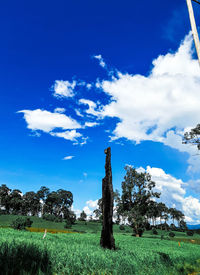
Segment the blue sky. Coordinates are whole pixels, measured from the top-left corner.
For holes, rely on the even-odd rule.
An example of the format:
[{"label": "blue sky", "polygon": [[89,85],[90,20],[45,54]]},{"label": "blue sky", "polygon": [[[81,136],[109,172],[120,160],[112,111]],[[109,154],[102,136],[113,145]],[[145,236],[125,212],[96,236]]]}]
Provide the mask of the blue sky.
[{"label": "blue sky", "polygon": [[[6,183],[12,189],[17,188],[24,192],[32,190],[36,192],[43,184],[53,190],[63,188],[72,192],[74,196],[73,209],[78,213],[83,209],[90,215],[101,195],[101,181],[104,176],[105,148],[111,146],[112,153],[113,187],[120,190],[126,164],[148,171],[157,183],[157,189],[162,191],[162,200],[170,207],[176,207],[183,211],[189,223],[200,223],[199,169],[200,161],[195,148],[181,143],[183,133],[200,122],[199,107],[200,72],[191,34],[186,2],[179,0],[169,2],[157,1],[93,1],[36,1],[32,3],[25,1],[12,1],[1,3],[0,20],[1,41],[0,45],[1,61],[0,71],[1,87],[0,100],[1,104],[0,113],[1,126],[0,145],[1,154],[0,165],[0,184]],[[195,17],[200,18],[200,8],[194,4]]]}]

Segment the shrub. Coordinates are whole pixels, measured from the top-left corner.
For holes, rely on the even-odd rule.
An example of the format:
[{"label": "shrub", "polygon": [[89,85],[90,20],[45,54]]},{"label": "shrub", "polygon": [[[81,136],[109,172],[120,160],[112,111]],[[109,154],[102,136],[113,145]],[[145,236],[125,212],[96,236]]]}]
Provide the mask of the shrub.
[{"label": "shrub", "polygon": [[188,231],[185,233],[189,236],[193,236],[194,234],[194,232],[192,231]]},{"label": "shrub", "polygon": [[175,233],[174,232],[170,232],[169,235],[170,237],[174,237],[175,235]]},{"label": "shrub", "polygon": [[151,226],[150,223],[146,222],[145,225],[145,229],[147,230],[151,230]]},{"label": "shrub", "polygon": [[29,218],[19,217],[17,219],[13,220],[10,226],[15,229],[20,230],[25,230],[26,227],[31,227],[32,223],[33,223]]},{"label": "shrub", "polygon": [[64,228],[71,228],[72,226],[72,224],[70,220],[65,220],[65,223]]},{"label": "shrub", "polygon": [[164,235],[162,233],[161,238],[161,240],[164,240]]},{"label": "shrub", "polygon": [[125,230],[125,229],[124,225],[120,225],[119,228],[121,230]]},{"label": "shrub", "polygon": [[154,228],[153,227],[152,232],[154,235],[158,235],[158,233],[156,229]]},{"label": "shrub", "polygon": [[55,215],[49,214],[45,214],[41,217],[44,219],[48,221],[55,221],[56,217]]},{"label": "shrub", "polygon": [[10,275],[33,274],[52,274],[50,258],[47,249],[45,248],[42,249],[33,244],[29,243],[21,243],[23,242],[18,243],[14,241],[12,243],[4,242],[0,244],[0,266],[1,274]]},{"label": "shrub", "polygon": [[26,227],[31,227],[32,223],[34,222],[29,219],[31,218],[26,218],[25,224],[26,222]]}]

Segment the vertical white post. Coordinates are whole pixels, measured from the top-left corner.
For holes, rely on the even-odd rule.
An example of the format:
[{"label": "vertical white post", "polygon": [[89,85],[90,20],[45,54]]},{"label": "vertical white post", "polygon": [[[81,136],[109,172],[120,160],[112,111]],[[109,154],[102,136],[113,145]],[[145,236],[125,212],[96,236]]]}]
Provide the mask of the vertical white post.
[{"label": "vertical white post", "polygon": [[193,35],[196,49],[199,62],[199,66],[200,64],[200,43],[198,34],[195,20],[192,4],[191,0],[186,0],[187,2],[188,9],[189,13],[190,21]]}]

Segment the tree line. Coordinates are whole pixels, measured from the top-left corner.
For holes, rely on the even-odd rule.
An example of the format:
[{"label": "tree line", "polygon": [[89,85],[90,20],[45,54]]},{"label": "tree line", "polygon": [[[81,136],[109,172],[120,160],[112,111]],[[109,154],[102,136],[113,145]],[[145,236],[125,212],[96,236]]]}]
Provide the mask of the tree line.
[{"label": "tree line", "polygon": [[70,209],[72,205],[73,201],[73,194],[69,191],[62,189],[55,191],[50,192],[50,189],[44,186],[41,187],[37,192],[31,191],[27,192],[24,194],[18,189],[13,189],[8,188],[4,183],[0,187],[0,204],[1,214],[9,214],[29,216],[41,216],[47,219],[51,219],[53,220],[57,219],[57,221],[64,219],[69,219],[73,220],[76,219],[74,212]]},{"label": "tree line", "polygon": [[[172,229],[176,229],[175,220],[177,221],[179,229],[183,231],[187,229],[186,224],[184,220],[184,215],[181,211],[174,208],[168,208],[164,203],[155,201],[160,198],[161,193],[154,192],[154,188],[156,184],[151,178],[150,174],[146,172],[139,172],[131,166],[125,166],[126,174],[123,181],[121,185],[122,189],[121,197],[118,189],[114,193],[115,215],[115,222],[118,224],[122,224],[126,222],[132,227],[135,234],[141,236],[145,229],[149,230],[153,226],[158,228],[167,230],[169,229],[168,220],[171,218],[173,222],[170,227]],[[102,220],[102,199],[98,199],[98,207],[93,211],[97,219]],[[158,220],[161,223],[157,224]]]}]

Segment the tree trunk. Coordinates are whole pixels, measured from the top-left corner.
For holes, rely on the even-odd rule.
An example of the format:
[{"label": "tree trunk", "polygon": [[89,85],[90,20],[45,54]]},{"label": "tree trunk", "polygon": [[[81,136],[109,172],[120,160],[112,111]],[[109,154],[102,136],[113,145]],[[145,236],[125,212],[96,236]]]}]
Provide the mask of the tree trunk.
[{"label": "tree trunk", "polygon": [[111,159],[111,151],[110,146],[109,148],[105,149],[106,159],[105,170],[106,174],[102,181],[102,204],[103,224],[101,234],[100,244],[103,248],[114,249],[115,249],[115,241],[113,235],[113,224],[112,220],[113,214],[113,191],[112,180]]}]

